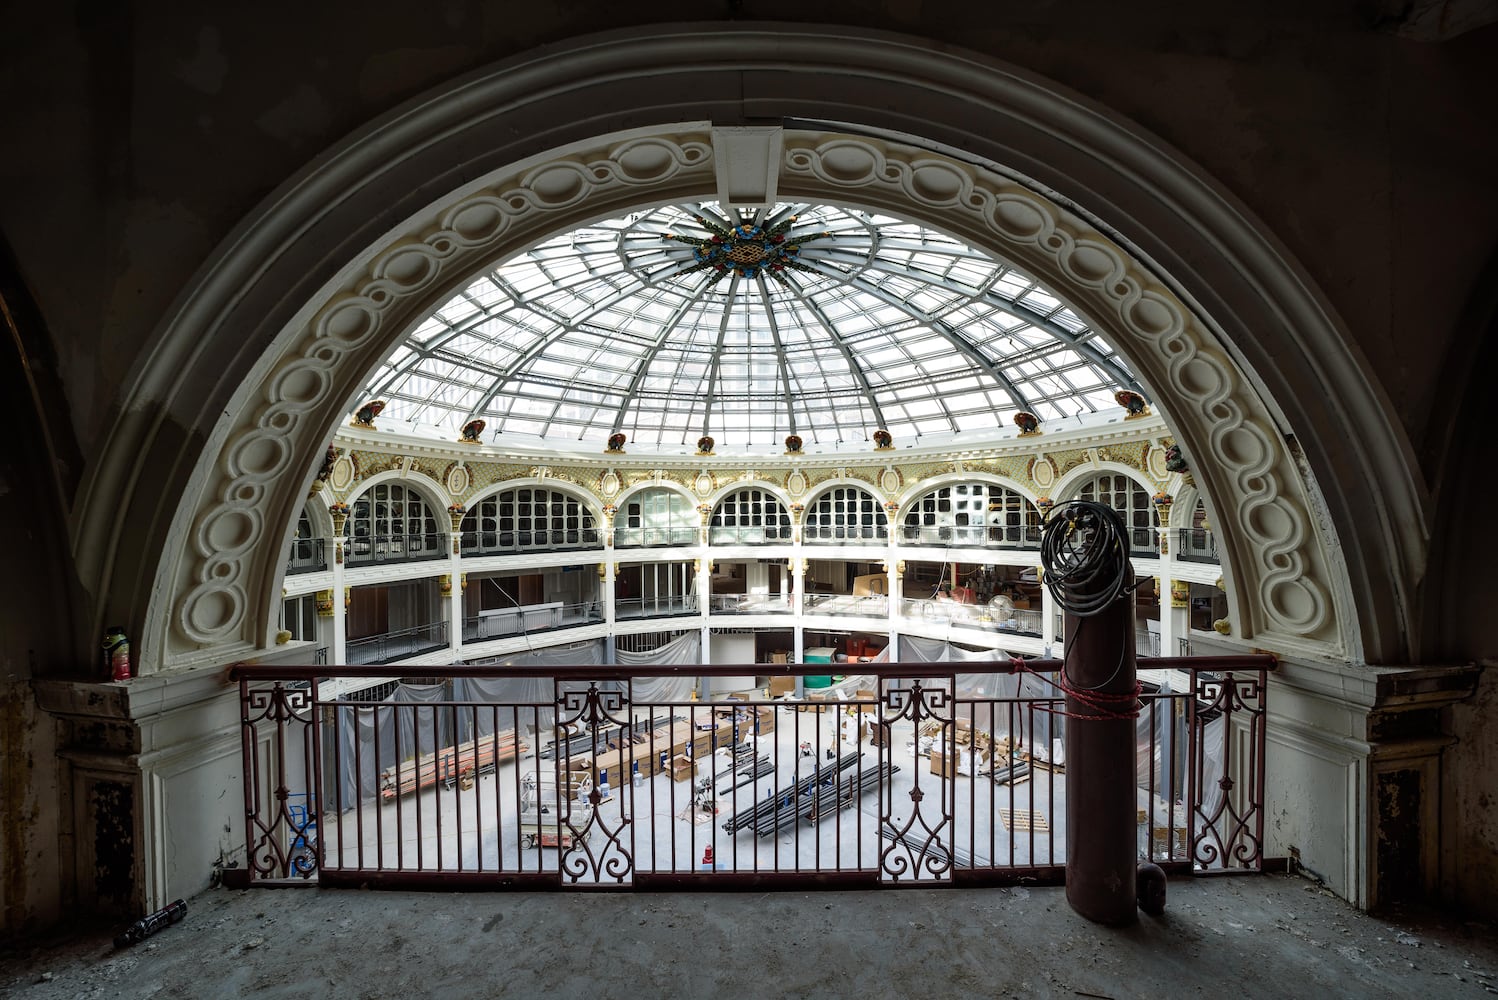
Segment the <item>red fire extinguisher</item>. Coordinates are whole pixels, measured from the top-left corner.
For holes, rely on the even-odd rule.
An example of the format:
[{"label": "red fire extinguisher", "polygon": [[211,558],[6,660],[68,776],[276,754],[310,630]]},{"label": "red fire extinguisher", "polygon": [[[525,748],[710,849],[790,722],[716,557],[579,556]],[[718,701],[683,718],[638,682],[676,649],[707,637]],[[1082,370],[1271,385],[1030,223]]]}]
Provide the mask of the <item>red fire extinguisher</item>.
[{"label": "red fire extinguisher", "polygon": [[122,627],[118,626],[111,626],[106,629],[102,644],[106,665],[110,671],[111,679],[117,681],[128,680],[132,677],[130,663],[130,645]]}]

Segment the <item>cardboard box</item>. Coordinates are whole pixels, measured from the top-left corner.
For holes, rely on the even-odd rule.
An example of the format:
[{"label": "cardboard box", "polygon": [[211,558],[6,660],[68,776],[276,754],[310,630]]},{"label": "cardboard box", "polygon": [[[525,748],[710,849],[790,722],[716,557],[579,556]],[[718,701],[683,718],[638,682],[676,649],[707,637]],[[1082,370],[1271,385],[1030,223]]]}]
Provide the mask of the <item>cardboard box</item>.
[{"label": "cardboard box", "polygon": [[673,781],[691,780],[695,778],[696,772],[696,763],[694,759],[685,755],[677,755],[671,759],[671,775]]},{"label": "cardboard box", "polygon": [[930,773],[944,777],[955,777],[955,762],[939,751],[934,750],[929,754],[930,762]]},{"label": "cardboard box", "polygon": [[770,697],[777,697],[794,693],[797,679],[793,677],[779,677],[771,676],[769,680],[768,688]]}]

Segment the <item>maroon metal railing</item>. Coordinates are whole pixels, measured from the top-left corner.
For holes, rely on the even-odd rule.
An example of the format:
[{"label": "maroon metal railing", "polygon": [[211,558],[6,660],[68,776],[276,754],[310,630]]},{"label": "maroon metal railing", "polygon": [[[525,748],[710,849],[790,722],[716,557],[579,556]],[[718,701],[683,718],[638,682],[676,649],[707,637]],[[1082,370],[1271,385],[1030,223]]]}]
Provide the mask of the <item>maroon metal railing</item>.
[{"label": "maroon metal railing", "polygon": [[[402,685],[384,703],[319,697],[322,682],[339,678],[400,678],[408,668],[237,665],[230,676],[240,684],[245,782],[245,867],[227,874],[230,883],[478,887],[697,887],[965,884],[1063,880],[1066,825],[1088,817],[1066,815],[1064,729],[1070,723],[1049,677],[1061,660],[964,664],[847,664],[862,673],[839,687],[771,698],[797,676],[816,684],[815,667],[735,666],[522,668],[466,665],[421,671],[441,684]],[[1140,658],[1140,669],[1178,669],[1189,690],[1143,692],[1138,719],[1138,851],[1171,871],[1206,874],[1262,870],[1265,720],[1268,655],[1206,658]],[[756,696],[704,703],[686,690],[694,684],[753,675],[772,679]]]}]

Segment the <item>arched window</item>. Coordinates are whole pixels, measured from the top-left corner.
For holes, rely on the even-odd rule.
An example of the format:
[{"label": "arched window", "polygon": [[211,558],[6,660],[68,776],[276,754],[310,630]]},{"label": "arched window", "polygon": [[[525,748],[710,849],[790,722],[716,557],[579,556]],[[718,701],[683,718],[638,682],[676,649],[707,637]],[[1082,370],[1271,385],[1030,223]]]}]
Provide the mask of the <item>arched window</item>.
[{"label": "arched window", "polygon": [[849,542],[885,540],[889,534],[887,517],[880,502],[866,490],[860,487],[844,486],[830,489],[821,495],[807,511],[803,539],[807,542]]},{"label": "arched window", "polygon": [[536,487],[523,487],[504,491],[479,501],[465,516],[462,522],[462,552],[464,556],[497,553],[597,547],[600,543],[598,531],[592,514],[581,499],[559,490]]},{"label": "arched window", "polygon": [[1084,484],[1078,494],[1080,499],[1096,501],[1112,507],[1120,514],[1129,533],[1131,554],[1143,556],[1158,555],[1157,518],[1147,489],[1129,476],[1105,473]]},{"label": "arched window", "polygon": [[791,525],[788,512],[775,495],[764,489],[749,487],[732,492],[723,498],[712,515],[709,534],[710,542],[714,544],[755,544],[791,541]]},{"label": "arched window", "polygon": [[696,540],[700,519],[694,505],[687,497],[668,489],[649,489],[629,497],[620,509],[615,522],[615,547],[654,547],[695,544]]},{"label": "arched window", "polygon": [[378,483],[354,500],[347,524],[349,563],[392,562],[441,557],[445,552],[444,535],[439,529],[434,508],[415,491],[398,483]]},{"label": "arched window", "polygon": [[305,506],[300,513],[295,533],[290,545],[287,568],[287,574],[303,573],[327,569],[324,539],[315,537],[310,516]]},{"label": "arched window", "polygon": [[1001,485],[980,483],[960,483],[941,487],[921,497],[906,509],[901,526],[901,541],[908,544],[965,545],[1004,548],[1038,549],[1042,522],[1039,512],[1024,495]]}]

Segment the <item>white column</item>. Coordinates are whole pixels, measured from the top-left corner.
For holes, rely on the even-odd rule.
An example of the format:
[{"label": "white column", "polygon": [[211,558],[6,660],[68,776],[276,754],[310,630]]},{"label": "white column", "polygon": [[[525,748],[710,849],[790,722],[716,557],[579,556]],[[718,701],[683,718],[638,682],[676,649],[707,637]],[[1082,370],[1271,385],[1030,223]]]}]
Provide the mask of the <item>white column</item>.
[{"label": "white column", "polygon": [[345,597],[347,589],[343,583],[342,567],[336,567],[334,573],[334,586],[331,591],[333,617],[333,641],[331,663],[340,665],[347,664],[346,637],[346,614]]},{"label": "white column", "polygon": [[1157,578],[1157,595],[1159,607],[1159,656],[1176,656],[1175,639],[1178,634],[1171,607],[1171,592],[1174,564],[1173,541],[1168,523],[1168,508],[1160,511],[1159,546],[1159,562]]},{"label": "white column", "polygon": [[[793,663],[798,664],[804,663],[804,630],[803,626],[805,561],[800,554],[800,545],[793,545],[791,561],[793,596]],[[798,674],[795,685],[795,697],[800,698],[804,696],[804,678]]]},{"label": "white column", "polygon": [[887,650],[887,659],[892,662],[899,660],[900,624],[902,620],[903,600],[903,577],[904,561],[895,559],[893,551],[887,563],[888,578],[887,585],[889,596],[889,612]]},{"label": "white column", "polygon": [[705,555],[696,562],[696,590],[699,602],[699,615],[702,620],[701,626],[705,631],[708,627],[707,620],[711,612],[711,578],[712,560]]},{"label": "white column", "polygon": [[611,664],[616,661],[615,650],[615,628],[617,620],[615,605],[615,573],[617,564],[610,560],[598,564],[598,571],[600,582],[600,598],[606,630],[606,661]]},{"label": "white column", "polygon": [[1041,591],[1042,635],[1043,647],[1047,656],[1055,656],[1054,647],[1058,644],[1055,627],[1056,603],[1048,587],[1044,586],[1044,570],[1041,566],[1037,571],[1037,578],[1042,581]]},{"label": "white column", "polygon": [[346,617],[343,602],[346,551],[344,541],[344,531],[346,523],[347,507],[342,515],[333,510],[333,549],[331,599],[331,631],[329,655],[329,662],[334,665],[345,665],[347,661],[346,638]]},{"label": "white column", "polygon": [[449,643],[456,659],[460,659],[463,646],[464,604],[464,595],[463,574],[459,572],[448,573],[448,594],[446,594],[450,634]]}]

